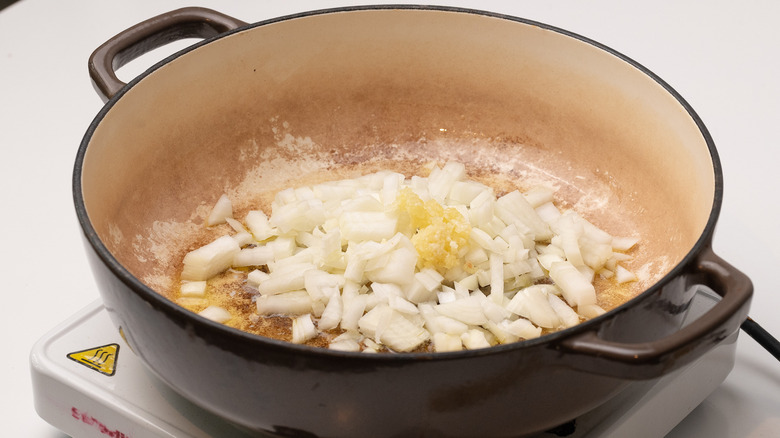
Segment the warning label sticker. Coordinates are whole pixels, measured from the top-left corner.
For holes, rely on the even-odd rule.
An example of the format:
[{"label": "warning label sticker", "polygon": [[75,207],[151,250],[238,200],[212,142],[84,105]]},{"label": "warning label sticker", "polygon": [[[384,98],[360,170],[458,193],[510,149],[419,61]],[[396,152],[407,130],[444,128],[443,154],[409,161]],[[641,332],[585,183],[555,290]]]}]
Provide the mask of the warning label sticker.
[{"label": "warning label sticker", "polygon": [[70,353],[66,356],[70,359],[104,375],[111,376],[115,375],[119,349],[119,345],[115,343]]}]

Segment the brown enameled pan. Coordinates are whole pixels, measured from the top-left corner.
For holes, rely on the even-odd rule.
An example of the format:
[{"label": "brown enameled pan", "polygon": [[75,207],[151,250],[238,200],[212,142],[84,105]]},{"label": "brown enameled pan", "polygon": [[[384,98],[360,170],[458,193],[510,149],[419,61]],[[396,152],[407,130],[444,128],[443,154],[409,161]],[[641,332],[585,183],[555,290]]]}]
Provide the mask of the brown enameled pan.
[{"label": "brown enameled pan", "polygon": [[[74,173],[75,205],[105,307],[130,346],[152,372],[186,398],[248,430],[285,436],[359,437],[406,436],[511,437],[544,431],[597,407],[634,380],[654,378],[692,362],[737,330],[746,317],[752,292],[750,279],[714,254],[710,246],[723,195],[721,167],[713,141],[697,114],[670,86],[631,59],[589,39],[541,23],[478,11],[435,7],[394,6],[350,8],[312,12],[251,24],[205,9],[191,8],[170,12],[133,27],[102,45],[90,59],[90,74],[106,104],[87,131],[79,150]],[[470,176],[502,190],[543,182],[557,187],[560,201],[614,234],[641,236],[632,266],[640,274],[629,299],[615,291],[615,306],[605,314],[575,327],[535,339],[476,351],[366,355],[291,344],[227,328],[181,308],[163,295],[175,279],[179,260],[194,243],[210,238],[202,225],[203,210],[227,191],[238,215],[256,207],[266,208],[277,189],[389,169],[415,175],[431,162],[465,162]],[[195,36],[205,40],[169,57],[126,85],[116,78],[116,67],[168,41]],[[723,299],[702,317],[681,330],[683,316],[698,286],[713,288]]]}]

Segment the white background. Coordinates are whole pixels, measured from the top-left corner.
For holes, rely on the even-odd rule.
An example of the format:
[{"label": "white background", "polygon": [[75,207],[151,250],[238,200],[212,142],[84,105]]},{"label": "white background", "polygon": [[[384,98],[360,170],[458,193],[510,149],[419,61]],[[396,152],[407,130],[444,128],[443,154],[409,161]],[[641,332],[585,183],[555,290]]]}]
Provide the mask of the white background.
[{"label": "white background", "polygon": [[[0,233],[0,254],[2,270],[0,325],[0,383],[0,435],[12,437],[58,437],[62,435],[34,413],[27,355],[35,341],[54,326],[98,297],[84,254],[71,196],[71,169],[80,139],[103,104],[93,90],[86,69],[89,54],[112,35],[151,16],[183,6],[207,6],[248,22],[309,10],[370,2],[336,1],[297,1],[283,2],[146,0],[129,2],[98,0],[23,0],[0,12]],[[631,57],[663,78],[693,106],[710,130],[722,158],[725,180],[725,200],[714,244],[716,252],[752,277],[756,291],[750,315],[771,332],[780,336],[778,274],[780,267],[780,210],[778,196],[780,126],[780,3],[769,1],[668,1],[664,2],[578,1],[452,1],[443,4],[488,10],[540,21],[590,37]],[[775,437],[780,435],[780,364],[743,333],[739,341],[735,368],[725,382],[670,435],[676,437]],[[142,60],[119,71],[126,81],[146,68]]]}]

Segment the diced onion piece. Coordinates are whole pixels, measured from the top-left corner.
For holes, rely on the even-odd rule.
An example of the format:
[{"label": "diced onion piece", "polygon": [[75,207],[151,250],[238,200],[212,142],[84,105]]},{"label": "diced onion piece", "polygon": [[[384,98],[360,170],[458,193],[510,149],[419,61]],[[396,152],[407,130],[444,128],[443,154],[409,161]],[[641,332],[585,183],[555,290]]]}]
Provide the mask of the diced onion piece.
[{"label": "diced onion piece", "polygon": [[362,353],[366,353],[369,354],[374,353],[378,353],[381,349],[381,345],[378,343],[368,338],[364,338],[362,342],[365,347],[363,348]]},{"label": "diced onion piece", "polygon": [[222,236],[210,243],[186,254],[183,260],[183,270],[181,276],[182,280],[197,281],[206,280],[230,268],[233,262],[234,257],[241,250],[236,241],[229,236]]},{"label": "diced onion piece", "polygon": [[477,274],[473,274],[468,276],[461,279],[461,280],[454,283],[456,291],[459,287],[460,286],[467,290],[472,291],[476,290],[479,286]]},{"label": "diced onion piece", "polygon": [[377,298],[377,301],[383,303],[388,304],[391,297],[394,296],[401,296],[402,292],[401,288],[397,285],[392,283],[375,283],[377,282],[371,284],[371,290]]},{"label": "diced onion piece", "polygon": [[469,328],[469,326],[457,320],[440,314],[435,314],[430,321],[432,327],[436,327],[436,332],[457,335],[465,333]]},{"label": "diced onion piece", "polygon": [[252,247],[241,249],[234,257],[233,262],[233,266],[236,267],[261,266],[266,265],[274,260],[273,248],[265,246],[258,246],[256,247]]},{"label": "diced onion piece", "polygon": [[358,295],[350,298],[345,297],[343,291],[342,295],[343,299],[343,312],[340,324],[340,327],[344,330],[350,330],[357,331],[359,326],[359,321],[363,315],[366,309],[368,300],[366,295]]},{"label": "diced onion piece", "polygon": [[600,277],[604,279],[608,279],[614,277],[614,272],[606,268],[602,268],[602,269],[597,272],[597,273]]},{"label": "diced onion piece", "polygon": [[527,191],[523,194],[525,198],[532,207],[537,208],[544,204],[553,202],[554,189],[548,187],[539,185],[532,187]]},{"label": "diced onion piece", "polygon": [[587,305],[578,307],[577,310],[579,314],[587,319],[591,319],[601,315],[605,313],[605,310],[599,306],[595,304],[590,304],[592,305]]},{"label": "diced onion piece", "polygon": [[327,301],[333,294],[334,288],[337,295],[338,289],[344,285],[345,281],[343,276],[317,269],[313,268],[305,271],[303,276],[304,280],[304,287],[313,300]]},{"label": "diced onion piece", "polygon": [[289,269],[281,272],[273,271],[269,277],[269,278],[259,284],[257,288],[260,294],[265,295],[272,295],[304,289],[305,283],[305,276],[307,269],[301,270]]},{"label": "diced onion piece", "polygon": [[292,343],[300,344],[316,337],[318,333],[310,314],[305,314],[292,319]]},{"label": "diced onion piece", "polygon": [[436,352],[442,352],[461,351],[463,348],[463,344],[460,335],[455,334],[441,333],[435,333],[432,337],[433,346]]},{"label": "diced onion piece", "polygon": [[448,196],[449,202],[462,205],[469,205],[475,198],[486,190],[488,190],[488,187],[480,183],[473,181],[455,181],[452,186]]},{"label": "diced onion piece", "polygon": [[306,291],[295,291],[274,295],[258,296],[256,301],[257,313],[261,315],[285,314],[290,315],[298,315],[312,312],[312,300]]},{"label": "diced onion piece", "polygon": [[447,162],[441,170],[434,168],[428,179],[428,190],[431,197],[442,205],[446,197],[450,192],[454,183],[464,178],[466,173],[464,164],[457,162]]},{"label": "diced onion piece", "polygon": [[397,219],[389,216],[382,212],[372,212],[354,211],[343,213],[339,219],[339,226],[343,238],[348,241],[353,241],[357,242],[369,240],[378,242],[390,238],[396,233]]},{"label": "diced onion piece", "polygon": [[505,224],[517,223],[521,224],[528,228],[533,232],[535,240],[543,241],[551,238],[553,234],[549,226],[538,214],[533,207],[524,197],[519,191],[515,190],[497,199],[495,209],[495,213]]},{"label": "diced onion piece", "polygon": [[461,340],[463,344],[466,348],[471,350],[475,349],[486,348],[491,346],[486,337],[484,331],[477,329],[472,329],[467,332],[461,335]]},{"label": "diced onion piece", "polygon": [[491,275],[490,292],[490,299],[497,304],[501,304],[504,292],[504,270],[503,257],[499,254],[491,253],[489,257],[489,262]]},{"label": "diced onion piece", "polygon": [[257,241],[264,241],[276,235],[276,230],[270,225],[267,217],[263,211],[256,210],[248,212],[245,218],[245,223]]},{"label": "diced onion piece", "polygon": [[418,307],[423,318],[426,329],[433,334],[440,333],[455,334],[460,335],[469,329],[468,325],[445,316],[438,313],[430,303],[421,303]]},{"label": "diced onion piece", "polygon": [[616,281],[620,284],[628,282],[635,281],[639,278],[632,272],[623,267],[624,266],[617,265],[616,274]]},{"label": "diced onion piece", "polygon": [[439,272],[434,269],[430,268],[423,268],[418,272],[414,274],[415,277],[422,285],[428,292],[433,291],[439,287],[444,278]]},{"label": "diced onion piece", "polygon": [[247,276],[247,280],[249,284],[255,286],[255,287],[270,277],[271,276],[267,273],[258,269],[254,269]]},{"label": "diced onion piece", "polygon": [[411,284],[414,279],[416,265],[418,260],[417,253],[414,249],[406,246],[402,246],[387,254],[387,259],[383,266],[376,269],[366,271],[365,274],[367,279],[373,282],[392,283],[400,285],[406,285]]},{"label": "diced onion piece", "polygon": [[226,194],[222,194],[217,201],[211,211],[207,219],[207,225],[210,226],[225,223],[226,218],[232,218],[233,216],[232,203]]},{"label": "diced onion piece", "polygon": [[241,247],[243,247],[254,243],[255,239],[253,235],[247,231],[243,231],[245,232],[240,232],[233,235],[232,237],[237,243]]},{"label": "diced onion piece", "polygon": [[537,260],[541,266],[549,271],[553,264],[554,263],[564,261],[564,258],[557,254],[549,253],[547,254],[540,254],[537,256]]},{"label": "diced onion piece", "polygon": [[552,263],[549,272],[551,278],[562,291],[563,296],[569,305],[576,307],[596,303],[596,293],[594,287],[576,267],[567,261],[561,261]]},{"label": "diced onion piece", "polygon": [[[482,247],[475,247],[477,248],[472,248],[464,255],[464,260],[469,263],[473,266],[477,266],[489,260],[489,256],[487,251]],[[485,242],[491,242],[488,244],[492,245],[492,240],[489,239],[489,235],[485,234]]]},{"label": "diced onion piece", "polygon": [[485,316],[488,320],[488,322],[499,322],[510,317],[512,314],[503,304],[503,296],[501,296],[502,301],[499,303],[494,302],[492,299],[485,299],[481,300],[481,305]]},{"label": "diced onion piece", "polygon": [[596,242],[592,240],[587,236],[580,237],[581,253],[584,263],[592,269],[597,270],[605,266],[608,261],[614,254],[610,244]]},{"label": "diced onion piece", "polygon": [[535,285],[519,290],[506,306],[509,311],[528,319],[538,326],[546,328],[556,328],[560,326],[561,322],[559,317],[550,303],[547,290],[551,286],[547,285]]},{"label": "diced onion piece", "polygon": [[578,314],[567,304],[560,298],[553,294],[548,294],[548,299],[553,309],[560,319],[564,327],[568,328],[578,324],[581,322]]},{"label": "diced onion piece", "polygon": [[435,309],[441,314],[462,322],[469,325],[480,325],[485,324],[488,320],[483,311],[480,299],[474,296],[470,296],[466,298],[457,299],[451,302],[436,305]]},{"label": "diced onion piece", "polygon": [[547,202],[536,207],[535,209],[540,218],[549,224],[554,223],[560,219],[561,213],[559,209],[551,202]]},{"label": "diced onion piece", "polygon": [[416,277],[411,285],[406,286],[404,289],[404,295],[406,299],[413,303],[417,304],[422,303],[428,301],[432,301],[436,300],[436,291],[428,291]]},{"label": "diced onion piece", "polygon": [[611,244],[613,250],[618,251],[624,252],[629,250],[638,243],[639,239],[635,237],[613,237]]},{"label": "diced onion piece", "polygon": [[318,329],[324,331],[335,329],[340,323],[343,311],[343,303],[340,295],[335,295],[329,299],[320,317],[318,324]]},{"label": "diced onion piece", "polygon": [[437,294],[437,299],[439,304],[451,303],[457,300],[458,297],[454,289],[446,288],[442,288]]},{"label": "diced onion piece", "polygon": [[483,230],[476,227],[472,227],[469,238],[475,243],[479,246],[486,250],[494,252],[500,252],[500,248],[496,247],[494,242],[490,235]]},{"label": "diced onion piece", "polygon": [[581,216],[577,215],[579,220],[583,226],[583,235],[594,242],[606,244],[611,244],[613,238],[610,234],[599,228]]},{"label": "diced onion piece", "polygon": [[389,321],[393,311],[387,304],[379,304],[369,310],[359,319],[358,324],[361,333],[362,333],[366,336],[377,340],[383,329]]},{"label": "diced onion piece", "polygon": [[383,204],[379,199],[379,195],[374,193],[365,193],[352,199],[344,200],[342,204],[342,212],[382,212],[386,209]]},{"label": "diced onion piece", "polygon": [[491,321],[486,324],[486,328],[495,336],[499,343],[504,344],[515,342],[519,340],[519,336],[516,335],[507,330],[505,325]]},{"label": "diced onion piece", "polygon": [[420,325],[415,324],[401,313],[391,310],[391,314],[390,319],[379,335],[379,338],[382,343],[395,351],[406,352],[413,350],[419,346],[430,338],[430,333]]},{"label": "diced onion piece", "polygon": [[388,303],[391,308],[401,313],[408,314],[410,315],[419,313],[419,310],[417,306],[399,295],[393,295],[389,297]]},{"label": "diced onion piece", "polygon": [[290,237],[279,237],[267,243],[266,246],[272,248],[274,255],[274,259],[278,261],[289,258],[295,253],[296,247],[296,243],[294,238]]},{"label": "diced onion piece", "polygon": [[236,233],[248,233],[247,229],[245,228],[241,222],[231,217],[227,217],[226,216],[225,221]]},{"label": "diced onion piece", "polygon": [[509,332],[523,339],[533,339],[539,337],[541,334],[542,328],[535,326],[531,321],[521,318],[504,325],[504,328]]},{"label": "diced onion piece", "polygon": [[349,352],[359,352],[361,348],[360,344],[357,340],[351,339],[341,339],[329,342],[328,348],[333,350]]},{"label": "diced onion piece", "polygon": [[560,246],[569,262],[578,267],[585,264],[581,253],[579,241],[580,237],[583,233],[583,225],[579,220],[579,216],[572,212],[567,212],[555,223],[555,228],[559,237]]},{"label": "diced onion piece", "polygon": [[486,189],[477,195],[469,204],[469,219],[472,224],[486,224],[491,221],[494,217],[495,197],[492,189]]},{"label": "diced onion piece", "polygon": [[183,281],[180,286],[180,292],[183,297],[204,297],[206,292],[207,282],[205,281]]},{"label": "diced onion piece", "polygon": [[204,309],[198,313],[200,315],[206,318],[219,323],[224,323],[231,319],[231,314],[225,309],[221,307],[217,306],[209,306]]}]

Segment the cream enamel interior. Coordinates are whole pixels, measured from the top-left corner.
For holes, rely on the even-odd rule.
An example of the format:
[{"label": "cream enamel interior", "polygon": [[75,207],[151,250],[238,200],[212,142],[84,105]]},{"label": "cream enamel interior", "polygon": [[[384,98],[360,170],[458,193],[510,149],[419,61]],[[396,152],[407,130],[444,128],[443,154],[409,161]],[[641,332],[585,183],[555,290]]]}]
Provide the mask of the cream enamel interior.
[{"label": "cream enamel interior", "polygon": [[527,188],[539,182],[554,185],[561,200],[615,235],[638,235],[643,239],[632,266],[642,275],[634,293],[657,281],[689,252],[705,228],[711,212],[715,189],[713,163],[701,131],[682,105],[658,83],[618,57],[572,37],[525,23],[476,14],[426,10],[363,10],[302,17],[256,27],[217,40],[177,58],[145,77],[113,104],[89,140],[82,173],[83,194],[90,221],[110,252],[134,275],[158,291],[169,286],[183,254],[214,235],[201,224],[209,206],[224,192],[233,198],[237,217],[257,206],[265,207],[278,189],[391,168],[408,174],[423,173],[430,162],[462,161],[473,177],[500,188]]}]

